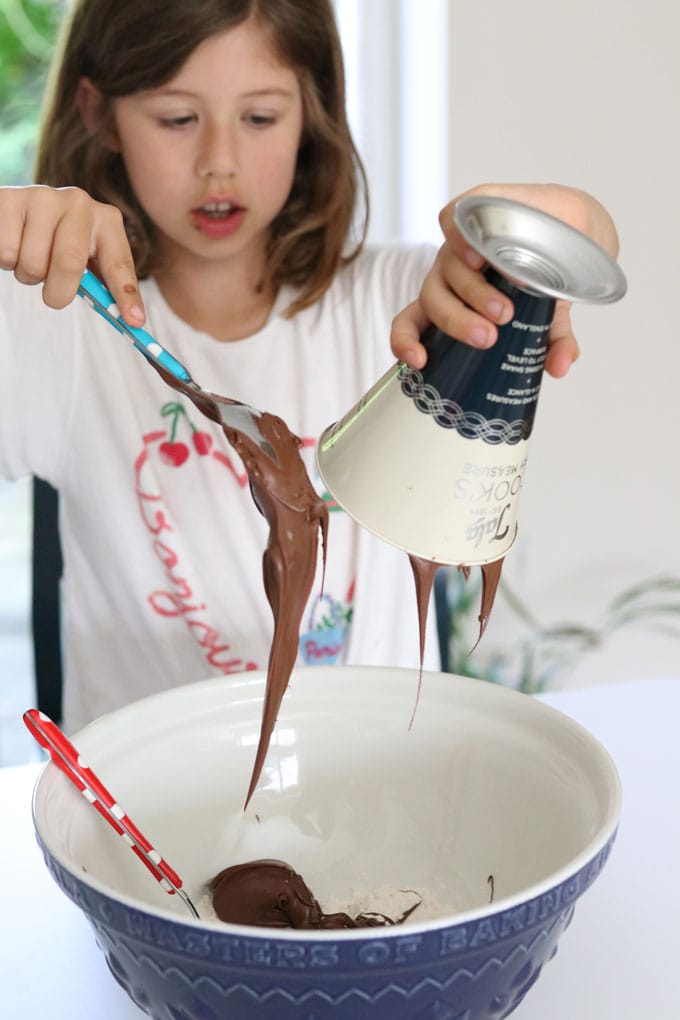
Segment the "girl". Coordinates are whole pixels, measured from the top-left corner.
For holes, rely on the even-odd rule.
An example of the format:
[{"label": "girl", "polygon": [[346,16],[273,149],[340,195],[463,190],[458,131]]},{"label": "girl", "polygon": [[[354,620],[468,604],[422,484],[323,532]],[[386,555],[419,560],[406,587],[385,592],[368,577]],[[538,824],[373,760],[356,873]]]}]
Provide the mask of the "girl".
[{"label": "girl", "polygon": [[[53,74],[38,159],[38,187],[0,190],[0,268],[0,326],[0,469],[7,478],[34,472],[58,488],[64,564],[65,728],[71,730],[133,699],[205,676],[266,667],[272,624],[260,577],[267,527],[252,504],[242,466],[220,432],[173,392],[125,341],[74,295],[88,262],[105,279],[129,325],[143,325],[183,362],[201,386],[280,415],[301,438],[312,477],[315,439],[362,395],[397,356],[418,368],[426,355],[417,338],[429,320],[471,344],[489,346],[512,313],[510,302],[484,282],[480,258],[464,246],[447,207],[440,218],[446,241],[437,255],[427,247],[364,248],[363,173],[346,122],[340,48],[329,0],[79,0],[65,26]],[[333,512],[323,597],[317,583],[300,637],[299,662],[418,664],[418,639],[412,579],[407,559]],[[527,202],[565,219],[616,254],[616,231],[606,211],[591,197],[562,187],[488,186],[489,191]],[[554,328],[547,370],[562,376],[578,353],[564,306]],[[437,665],[432,646],[425,664]]]}]

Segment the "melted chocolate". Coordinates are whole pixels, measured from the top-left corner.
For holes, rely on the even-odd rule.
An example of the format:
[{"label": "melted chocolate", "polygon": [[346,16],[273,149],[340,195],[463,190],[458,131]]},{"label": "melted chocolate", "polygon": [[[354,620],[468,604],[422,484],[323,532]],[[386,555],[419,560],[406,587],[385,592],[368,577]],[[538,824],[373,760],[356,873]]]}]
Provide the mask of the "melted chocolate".
[{"label": "melted chocolate", "polygon": [[413,571],[415,583],[419,631],[419,650],[420,660],[418,684],[414,706],[409,724],[409,731],[413,724],[421,692],[427,617],[435,576],[441,564],[437,562],[409,554],[409,560]]},{"label": "melted chocolate", "polygon": [[[425,634],[427,613],[436,572],[443,564],[413,555],[408,555],[415,578],[418,612],[421,670],[424,653]],[[481,610],[478,618],[480,625],[478,637],[474,647],[476,648],[486,629],[492,611],[504,561],[504,556],[494,562],[482,564],[482,589]],[[470,573],[470,566],[460,564],[457,569],[468,581]]]},{"label": "melted chocolate", "polygon": [[219,918],[226,923],[271,927],[305,929],[334,929],[388,926],[403,923],[420,904],[415,904],[395,920],[381,913],[362,913],[354,917],[342,912],[325,914],[314,896],[300,875],[283,861],[263,859],[232,866],[220,872],[209,884],[214,909]]},{"label": "melted chocolate", "polygon": [[[420,636],[420,671],[422,672],[425,649],[425,627],[434,578],[437,571],[444,564],[410,555],[409,558],[416,582],[416,598],[418,605],[418,632]],[[495,600],[495,594],[499,589],[504,560],[503,555],[500,560],[495,560],[491,563],[482,563],[481,568],[482,579],[481,586],[481,609],[478,617],[479,623],[479,633],[472,652],[477,647],[489,621]],[[462,563],[458,568],[467,581],[470,575],[470,567]]]},{"label": "melted chocolate", "polygon": [[[408,729],[412,727],[421,691],[427,616],[433,586],[437,570],[444,564],[409,554],[409,558],[415,579],[419,632],[420,667],[416,699]],[[493,562],[482,565],[482,591],[481,610],[478,618],[480,625],[478,636],[472,651],[477,647],[483,635],[491,615],[503,565],[504,557]],[[470,566],[461,564],[457,568],[468,581],[470,573]]]},{"label": "melted chocolate", "polygon": [[[223,422],[218,405],[238,406],[239,402],[203,390],[182,381],[151,362],[167,383],[190,399],[201,413],[221,427],[228,441],[239,455],[246,469],[254,502],[269,524],[269,536],[263,559],[264,588],[274,616],[274,631],[268,664],[262,720],[256,756],[244,807],[248,806],[260,776],[283,697],[297,656],[301,620],[315,578],[318,547],[318,535],[321,530],[325,565],[329,510],[314,490],[299,452],[301,442],[278,416],[263,412],[254,417],[264,442],[262,446],[238,428]],[[409,555],[415,581],[419,629],[420,669],[416,702],[409,726],[413,723],[421,689],[427,614],[436,572],[441,563]],[[486,628],[493,605],[503,563],[502,559],[483,566],[482,609],[479,617],[480,629],[476,647]],[[470,568],[462,565],[458,567],[468,579]]]},{"label": "melted chocolate", "polygon": [[297,655],[301,620],[315,577],[318,548],[318,535],[321,530],[325,563],[328,523],[328,508],[312,486],[299,451],[302,441],[290,432],[282,418],[263,412],[255,418],[264,442],[269,447],[270,453],[239,429],[223,423],[218,405],[237,405],[238,402],[193,387],[158,369],[166,382],[189,398],[204,415],[221,426],[228,441],[239,455],[247,472],[254,502],[269,524],[269,536],[263,559],[264,588],[274,616],[274,633],[269,657],[261,728],[254,766],[244,806],[248,805],[260,776],[280,707]]},{"label": "melted chocolate", "polygon": [[478,638],[473,650],[477,647],[485,631],[491,615],[503,565],[504,557],[493,562],[484,564],[481,568],[483,577],[482,588],[482,600],[479,618],[480,626]]}]

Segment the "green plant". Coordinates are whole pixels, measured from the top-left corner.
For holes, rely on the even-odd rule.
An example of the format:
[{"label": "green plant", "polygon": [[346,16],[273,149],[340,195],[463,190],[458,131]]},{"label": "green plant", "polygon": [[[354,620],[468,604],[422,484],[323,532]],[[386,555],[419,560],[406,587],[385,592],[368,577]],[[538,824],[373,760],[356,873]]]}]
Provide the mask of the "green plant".
[{"label": "green plant", "polygon": [[607,605],[599,622],[592,627],[582,623],[546,623],[530,610],[505,580],[500,581],[497,598],[503,601],[517,622],[517,638],[507,645],[470,658],[472,623],[479,610],[480,581],[473,583],[467,591],[461,576],[453,572],[449,578],[450,630],[450,671],[510,686],[526,693],[536,693],[555,686],[588,653],[600,648],[618,631],[631,627],[640,627],[680,640],[680,577],[664,575],[646,579],[624,590]]},{"label": "green plant", "polygon": [[32,167],[38,130],[41,98],[58,25],[65,6],[64,0],[0,0],[0,184],[28,184],[32,178]]}]

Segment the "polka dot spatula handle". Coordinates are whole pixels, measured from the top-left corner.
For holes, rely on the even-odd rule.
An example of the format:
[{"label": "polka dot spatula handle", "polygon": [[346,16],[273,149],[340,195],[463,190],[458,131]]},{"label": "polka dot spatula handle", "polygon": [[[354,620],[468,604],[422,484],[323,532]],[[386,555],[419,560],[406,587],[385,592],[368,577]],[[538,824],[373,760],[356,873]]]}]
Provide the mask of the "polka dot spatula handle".
[{"label": "polka dot spatula handle", "polygon": [[74,746],[52,720],[39,710],[31,709],[24,713],[23,720],[30,733],[47,752],[54,763],[82,793],[86,799],[121,837],[167,892],[172,895],[177,894],[185,903],[195,918],[199,915],[190,898],[183,889],[180,877],[167,863],[136,826],[93,771],[84,761]]},{"label": "polka dot spatula handle", "polygon": [[131,339],[135,347],[158,369],[173,376],[183,387],[183,391],[193,399],[199,395],[209,400],[218,416],[214,419],[247,435],[273,460],[279,462],[270,442],[262,434],[258,421],[262,416],[260,411],[239,401],[221,398],[215,402],[213,394],[207,393],[194,381],[185,367],[150,334],[143,329],[129,326],[122,317],[113,297],[101,280],[91,271],[86,269],[81,279],[77,293],[100,315],[120,333]]}]

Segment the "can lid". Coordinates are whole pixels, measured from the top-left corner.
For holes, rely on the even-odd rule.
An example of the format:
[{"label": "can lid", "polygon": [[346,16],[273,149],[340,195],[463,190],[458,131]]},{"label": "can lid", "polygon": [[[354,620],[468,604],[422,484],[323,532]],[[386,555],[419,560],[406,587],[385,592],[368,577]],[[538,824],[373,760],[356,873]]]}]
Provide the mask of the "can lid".
[{"label": "can lid", "polygon": [[553,216],[518,202],[500,197],[473,195],[462,199],[455,205],[454,218],[457,226],[466,241],[485,258],[487,262],[517,286],[531,292],[562,299],[595,303],[612,303],[623,297],[627,286],[625,276],[615,260],[601,247],[584,234]]}]

